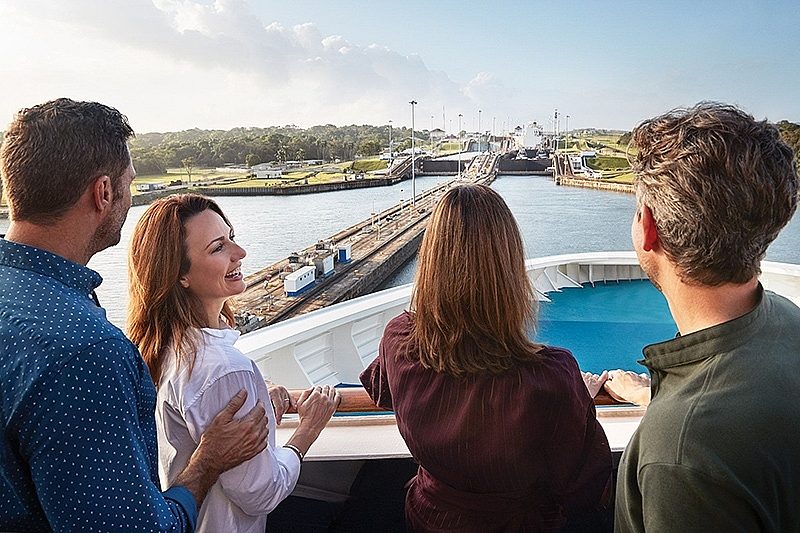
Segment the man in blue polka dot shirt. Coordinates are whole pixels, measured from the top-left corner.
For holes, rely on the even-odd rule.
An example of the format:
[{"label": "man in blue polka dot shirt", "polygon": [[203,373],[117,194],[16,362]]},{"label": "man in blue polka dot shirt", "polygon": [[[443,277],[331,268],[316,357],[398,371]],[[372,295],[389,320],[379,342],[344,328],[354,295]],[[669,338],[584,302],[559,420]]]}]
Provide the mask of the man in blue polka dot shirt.
[{"label": "man in blue polka dot shirt", "polygon": [[154,415],[156,392],[148,370],[135,347],[106,317],[93,295],[102,278],[86,266],[92,255],[120,241],[120,231],[131,203],[130,185],[135,174],[126,142],[133,134],[126,118],[116,110],[97,103],[60,99],[20,111],[6,131],[0,153],[3,190],[8,199],[11,221],[6,237],[0,240],[0,403],[2,422],[0,441],[0,531],[192,531],[202,499],[221,473],[256,455],[266,447],[267,426],[264,406],[259,404],[241,418],[233,417],[245,402],[246,392],[235,396],[202,437],[188,465],[173,486],[162,492],[159,486],[156,431]]}]

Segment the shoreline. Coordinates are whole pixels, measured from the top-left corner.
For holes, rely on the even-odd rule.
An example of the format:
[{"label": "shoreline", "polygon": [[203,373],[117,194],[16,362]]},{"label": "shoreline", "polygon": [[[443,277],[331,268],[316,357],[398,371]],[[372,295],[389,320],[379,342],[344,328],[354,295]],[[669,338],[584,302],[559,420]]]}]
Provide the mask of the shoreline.
[{"label": "shoreline", "polygon": [[[220,188],[208,187],[186,187],[142,193],[132,196],[132,206],[148,205],[157,199],[171,195],[192,192],[209,196],[276,196],[297,195],[344,190],[385,186],[393,185],[402,180],[395,178],[375,178],[370,179],[275,188],[241,187]],[[632,184],[612,183],[601,181],[561,176],[554,179],[557,186],[567,186],[634,194],[635,190]],[[9,219],[8,207],[0,207],[0,219]]]},{"label": "shoreline", "polygon": [[635,187],[631,184],[617,183],[570,177],[560,176],[555,179],[555,185],[577,187],[618,192],[629,194],[635,194]]},{"label": "shoreline", "polygon": [[403,180],[398,178],[375,178],[370,179],[281,187],[223,187],[203,186],[183,187],[142,193],[132,196],[132,206],[147,205],[157,199],[175,194],[195,193],[213,197],[218,196],[283,196],[309,194],[353,189],[379,187],[393,185]]}]

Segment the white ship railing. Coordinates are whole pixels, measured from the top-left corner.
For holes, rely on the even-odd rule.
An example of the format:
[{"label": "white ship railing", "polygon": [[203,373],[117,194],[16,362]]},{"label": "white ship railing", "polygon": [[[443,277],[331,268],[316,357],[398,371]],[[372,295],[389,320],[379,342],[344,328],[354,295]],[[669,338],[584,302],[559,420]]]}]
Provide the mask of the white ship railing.
[{"label": "white ship railing", "polygon": [[[241,337],[236,346],[257,363],[265,377],[290,388],[304,388],[312,384],[358,383],[358,374],[375,358],[385,324],[408,307],[412,288],[410,284],[375,293],[284,321]],[[409,457],[410,453],[398,431],[393,414],[334,418],[305,458],[310,461],[350,460]],[[647,278],[633,252],[603,252],[552,256],[527,260],[526,267],[540,300],[546,300],[548,293],[569,287]],[[622,452],[638,426],[645,408],[633,407],[599,407],[598,417],[608,438],[612,451]],[[765,287],[787,297],[800,305],[800,266],[780,263],[763,262],[761,280]],[[297,421],[289,417],[277,430],[277,441],[284,442],[295,428]]]},{"label": "white ship railing", "polygon": [[[305,388],[312,384],[358,383],[358,375],[376,356],[383,330],[387,322],[408,308],[412,288],[410,284],[371,294],[290,319],[243,336],[236,346],[256,362],[266,378],[291,388]],[[526,262],[527,270],[540,300],[548,300],[547,293],[567,287],[579,287],[585,284],[604,283],[648,278],[639,266],[634,252],[599,252],[561,255],[532,259]],[[766,287],[788,297],[800,305],[800,266],[778,263],[764,262],[762,280]]]}]

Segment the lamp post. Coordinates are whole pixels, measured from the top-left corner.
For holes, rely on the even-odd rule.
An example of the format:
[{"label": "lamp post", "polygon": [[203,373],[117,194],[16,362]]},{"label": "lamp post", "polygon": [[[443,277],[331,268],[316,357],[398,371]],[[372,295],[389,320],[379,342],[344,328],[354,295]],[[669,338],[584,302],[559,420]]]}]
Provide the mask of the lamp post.
[{"label": "lamp post", "polygon": [[480,108],[478,111],[478,135],[479,133],[478,141],[478,145],[479,151],[483,151],[481,149],[482,144],[481,143],[482,139],[481,120],[481,115],[482,111]]},{"label": "lamp post", "polygon": [[555,145],[556,152],[558,149],[559,143],[558,134],[559,136],[558,127],[558,120],[559,116],[558,111],[559,110],[555,109],[554,114],[554,126],[555,140],[556,146]]},{"label": "lamp post", "polygon": [[458,120],[458,125],[459,133],[458,131],[459,140],[458,163],[458,178],[461,179],[461,152],[463,148],[462,145],[462,127],[461,125],[463,114],[459,113],[458,116],[459,122]]},{"label": "lamp post", "polygon": [[496,144],[495,131],[495,126],[496,118],[494,115],[492,118],[492,138],[495,142]]},{"label": "lamp post", "polygon": [[392,120],[388,120],[389,130],[389,164],[391,167],[391,163],[393,159],[392,138]]},{"label": "lamp post", "polygon": [[412,112],[412,127],[411,138],[412,142],[411,163],[412,189],[412,206],[415,207],[416,194],[415,187],[415,137],[414,133],[415,123],[415,106],[418,102],[414,100],[409,102],[411,106]]},{"label": "lamp post", "polygon": [[434,119],[435,117],[432,113],[430,116],[431,126],[429,136],[430,149],[431,153],[434,153],[434,143],[433,139],[432,134],[434,127]]}]

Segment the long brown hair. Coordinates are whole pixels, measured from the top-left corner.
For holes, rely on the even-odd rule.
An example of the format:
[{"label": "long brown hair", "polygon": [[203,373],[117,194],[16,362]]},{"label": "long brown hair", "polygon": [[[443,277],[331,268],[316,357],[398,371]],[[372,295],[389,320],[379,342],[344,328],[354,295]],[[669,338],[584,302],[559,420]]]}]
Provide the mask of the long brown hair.
[{"label": "long brown hair", "polygon": [[[188,328],[203,328],[207,319],[201,304],[179,283],[179,279],[189,271],[190,265],[186,244],[186,221],[207,209],[218,213],[228,226],[233,227],[218,205],[211,199],[197,194],[184,194],[171,196],[158,200],[149,206],[136,225],[129,250],[129,302],[127,328],[129,338],[139,349],[150,371],[154,384],[158,387],[168,349],[172,348],[176,354],[178,364],[187,364],[191,373],[198,339],[188,333]],[[230,325],[235,324],[232,311],[227,301],[221,312]]]},{"label": "long brown hair", "polygon": [[498,193],[485,185],[466,185],[451,189],[440,200],[433,213],[421,245],[411,307],[414,314],[412,331],[407,344],[409,354],[418,353],[420,363],[425,367],[458,377],[481,372],[500,373],[509,369],[518,361],[535,361],[542,346],[530,342],[526,332],[533,328],[537,309],[536,299],[525,269],[523,243],[514,217]]}]

